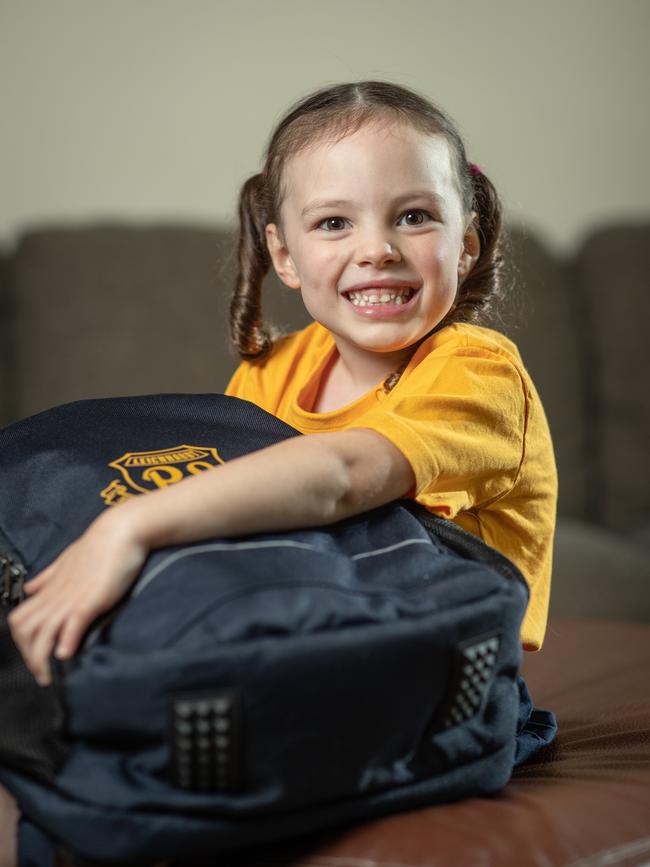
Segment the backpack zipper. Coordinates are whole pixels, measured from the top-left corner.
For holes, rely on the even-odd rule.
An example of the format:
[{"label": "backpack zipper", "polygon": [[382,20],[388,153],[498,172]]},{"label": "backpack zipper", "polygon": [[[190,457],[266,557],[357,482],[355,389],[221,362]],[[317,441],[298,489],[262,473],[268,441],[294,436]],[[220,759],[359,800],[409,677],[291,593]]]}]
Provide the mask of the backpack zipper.
[{"label": "backpack zipper", "polygon": [[507,579],[519,581],[529,593],[528,585],[520,569],[512,561],[480,539],[452,522],[434,515],[416,501],[401,500],[400,505],[404,506],[424,527],[430,534],[440,539],[459,554],[492,567],[501,573]]},{"label": "backpack zipper", "polygon": [[0,605],[5,608],[9,607],[13,607],[18,604],[25,598],[24,589],[24,580],[26,576],[26,570],[19,561],[4,553],[0,553]]}]

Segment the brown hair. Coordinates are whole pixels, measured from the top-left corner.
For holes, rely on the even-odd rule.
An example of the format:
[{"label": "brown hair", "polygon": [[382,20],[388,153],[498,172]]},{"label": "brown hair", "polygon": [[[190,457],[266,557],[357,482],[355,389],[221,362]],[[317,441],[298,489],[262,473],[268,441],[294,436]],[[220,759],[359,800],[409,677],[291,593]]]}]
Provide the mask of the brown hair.
[{"label": "brown hair", "polygon": [[[434,330],[454,322],[483,323],[503,294],[500,278],[503,258],[500,247],[501,205],[495,189],[488,177],[468,162],[463,142],[454,123],[445,113],[422,96],[402,86],[383,81],[360,81],[323,88],[303,98],[289,110],[278,124],[268,143],[262,172],[249,178],[242,187],[239,199],[240,228],[238,250],[239,272],[230,307],[230,332],[232,342],[241,358],[257,358],[266,354],[279,334],[276,329],[263,321],[261,307],[261,289],[264,278],[272,264],[266,245],[265,228],[268,223],[276,223],[281,231],[280,210],[285,193],[283,186],[284,168],[288,159],[308,146],[326,139],[338,140],[356,131],[367,122],[381,120],[406,122],[426,133],[444,135],[449,145],[459,193],[465,212],[477,211],[476,226],[480,241],[480,255],[473,268],[460,285],[453,307]],[[406,365],[385,380],[386,391],[394,386]]]}]

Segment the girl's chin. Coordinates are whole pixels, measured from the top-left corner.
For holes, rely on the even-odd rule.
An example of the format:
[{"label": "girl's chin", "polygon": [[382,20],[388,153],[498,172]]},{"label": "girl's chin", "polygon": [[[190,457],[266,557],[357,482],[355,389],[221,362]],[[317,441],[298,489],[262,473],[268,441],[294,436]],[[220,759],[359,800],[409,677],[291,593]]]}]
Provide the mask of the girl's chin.
[{"label": "girl's chin", "polygon": [[413,336],[411,339],[407,337],[402,339],[383,339],[378,335],[373,339],[356,339],[351,335],[345,338],[346,342],[352,345],[355,349],[378,355],[389,356],[394,355],[398,361],[401,355],[407,355],[410,351],[412,346],[419,340],[419,336]]}]

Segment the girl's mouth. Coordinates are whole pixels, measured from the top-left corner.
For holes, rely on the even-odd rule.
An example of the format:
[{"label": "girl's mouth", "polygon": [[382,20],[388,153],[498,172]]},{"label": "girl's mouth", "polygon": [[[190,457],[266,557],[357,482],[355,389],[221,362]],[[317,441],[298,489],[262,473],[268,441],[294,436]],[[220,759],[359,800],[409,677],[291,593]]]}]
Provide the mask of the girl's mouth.
[{"label": "girl's mouth", "polygon": [[397,288],[378,287],[342,293],[354,309],[355,313],[372,318],[381,318],[398,314],[411,307],[419,291],[414,287],[403,287]]}]

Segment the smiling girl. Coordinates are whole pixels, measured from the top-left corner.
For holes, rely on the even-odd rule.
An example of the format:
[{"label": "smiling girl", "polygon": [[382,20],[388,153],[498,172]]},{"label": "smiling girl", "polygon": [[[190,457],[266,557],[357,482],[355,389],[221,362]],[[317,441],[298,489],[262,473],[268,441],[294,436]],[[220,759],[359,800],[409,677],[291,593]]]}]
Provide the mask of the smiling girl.
[{"label": "smiling girl", "polygon": [[[480,322],[499,296],[500,206],[494,187],[482,171],[468,161],[462,141],[450,118],[419,95],[394,84],[371,81],[337,85],[307,96],[286,114],[271,137],[262,171],[245,182],[240,196],[240,272],[231,310],[231,337],[243,360],[229,384],[227,394],[252,401],[305,433],[154,493],[132,499],[100,515],[85,533],[25,588],[30,597],[9,616],[13,635],[32,672],[45,684],[49,679],[49,656],[68,657],[76,651],[90,623],[127,593],[152,549],[201,539],[329,524],[402,497],[414,498],[433,512],[475,534],[518,564],[530,587],[530,601],[520,636],[526,650],[541,647],[546,625],[558,480],[548,425],[539,397],[513,342]],[[271,264],[284,283],[299,293],[314,322],[303,330],[280,338],[263,323],[259,291]]]}]

